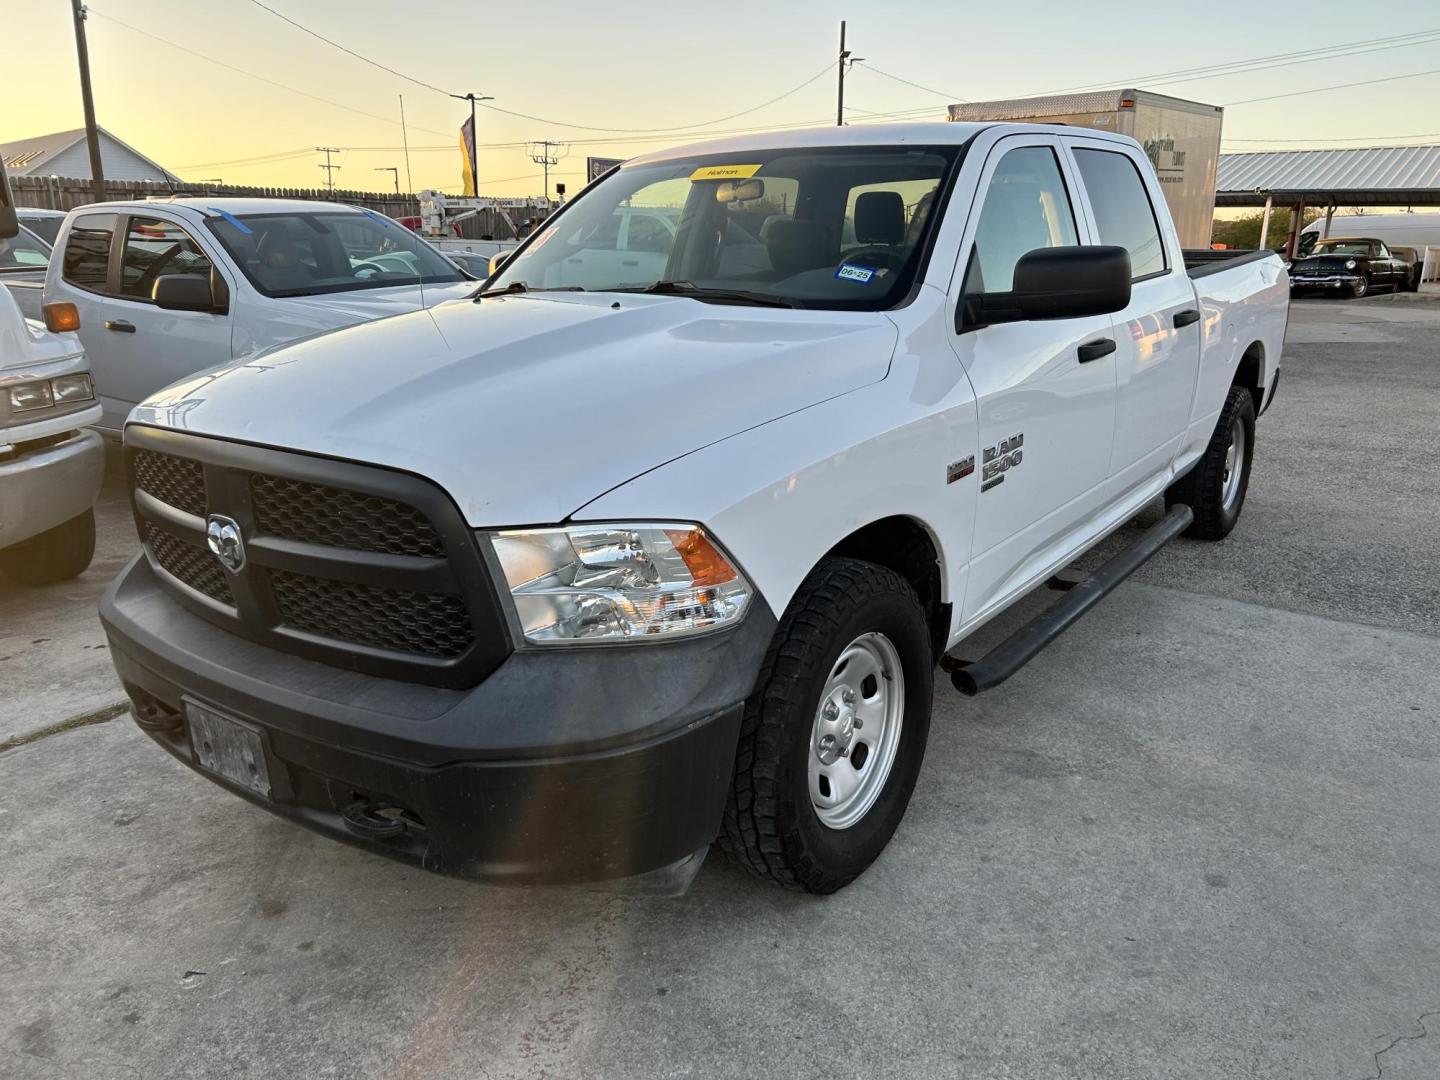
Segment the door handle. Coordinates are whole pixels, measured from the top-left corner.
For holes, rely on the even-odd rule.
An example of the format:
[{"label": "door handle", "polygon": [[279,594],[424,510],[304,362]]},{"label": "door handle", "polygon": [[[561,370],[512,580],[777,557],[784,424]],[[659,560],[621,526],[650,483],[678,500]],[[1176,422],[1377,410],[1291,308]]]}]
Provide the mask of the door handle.
[{"label": "door handle", "polygon": [[1199,311],[1194,309],[1189,309],[1176,312],[1173,318],[1173,324],[1176,329],[1190,325],[1199,321],[1200,317]]},{"label": "door handle", "polygon": [[1087,363],[1099,359],[1116,351],[1116,342],[1110,338],[1102,338],[1080,345],[1077,350],[1078,358],[1080,363]]},{"label": "door handle", "polygon": [[136,333],[136,327],[131,323],[125,320],[109,320],[104,323],[105,328],[112,331],[127,333]]}]

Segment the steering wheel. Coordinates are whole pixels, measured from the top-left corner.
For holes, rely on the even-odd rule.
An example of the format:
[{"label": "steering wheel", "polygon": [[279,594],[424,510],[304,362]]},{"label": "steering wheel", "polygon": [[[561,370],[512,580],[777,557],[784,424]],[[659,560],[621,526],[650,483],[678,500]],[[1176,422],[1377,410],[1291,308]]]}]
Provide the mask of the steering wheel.
[{"label": "steering wheel", "polygon": [[855,249],[843,255],[842,262],[871,267],[877,269],[899,270],[904,264],[908,255],[907,251],[881,246],[872,246]]},{"label": "steering wheel", "polygon": [[367,259],[357,262],[352,268],[352,276],[361,277],[363,271],[382,274],[394,272],[382,264],[373,260]]}]

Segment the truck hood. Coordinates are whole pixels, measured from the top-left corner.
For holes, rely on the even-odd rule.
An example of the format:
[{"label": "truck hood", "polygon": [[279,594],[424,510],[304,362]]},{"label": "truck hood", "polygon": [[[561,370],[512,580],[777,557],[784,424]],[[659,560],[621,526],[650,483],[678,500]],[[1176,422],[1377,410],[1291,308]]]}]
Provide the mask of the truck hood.
[{"label": "truck hood", "polygon": [[885,378],[898,336],[895,325],[881,313],[813,311],[713,305],[682,297],[603,294],[546,294],[449,304],[319,336],[200,374],[152,396],[131,414],[130,422],[382,465],[428,477],[447,490],[474,527],[558,523],[598,496],[637,475],[738,432]]}]

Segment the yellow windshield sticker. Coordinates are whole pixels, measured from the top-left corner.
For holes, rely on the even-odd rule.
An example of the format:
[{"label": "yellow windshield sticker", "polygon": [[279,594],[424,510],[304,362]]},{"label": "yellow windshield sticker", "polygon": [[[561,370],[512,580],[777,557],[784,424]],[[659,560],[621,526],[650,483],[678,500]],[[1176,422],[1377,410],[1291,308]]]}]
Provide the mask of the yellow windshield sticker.
[{"label": "yellow windshield sticker", "polygon": [[696,169],[688,178],[693,181],[747,179],[754,176],[761,168],[762,164],[750,164],[748,165],[721,165],[703,166]]}]

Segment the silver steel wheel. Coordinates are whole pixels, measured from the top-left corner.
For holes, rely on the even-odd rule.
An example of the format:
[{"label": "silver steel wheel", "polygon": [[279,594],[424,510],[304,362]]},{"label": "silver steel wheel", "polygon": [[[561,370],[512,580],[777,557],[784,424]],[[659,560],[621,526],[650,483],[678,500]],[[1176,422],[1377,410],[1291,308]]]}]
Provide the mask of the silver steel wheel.
[{"label": "silver steel wheel", "polygon": [[1237,420],[1232,426],[1222,477],[1222,491],[1221,495],[1222,507],[1227,514],[1234,510],[1239,498],[1245,455],[1245,425]]},{"label": "silver steel wheel", "polygon": [[836,831],[852,827],[869,811],[884,788],[897,754],[904,716],[905,687],[903,669],[897,649],[885,634],[873,632],[859,636],[840,653],[822,692],[812,728],[809,752],[809,792],[819,821]]}]

